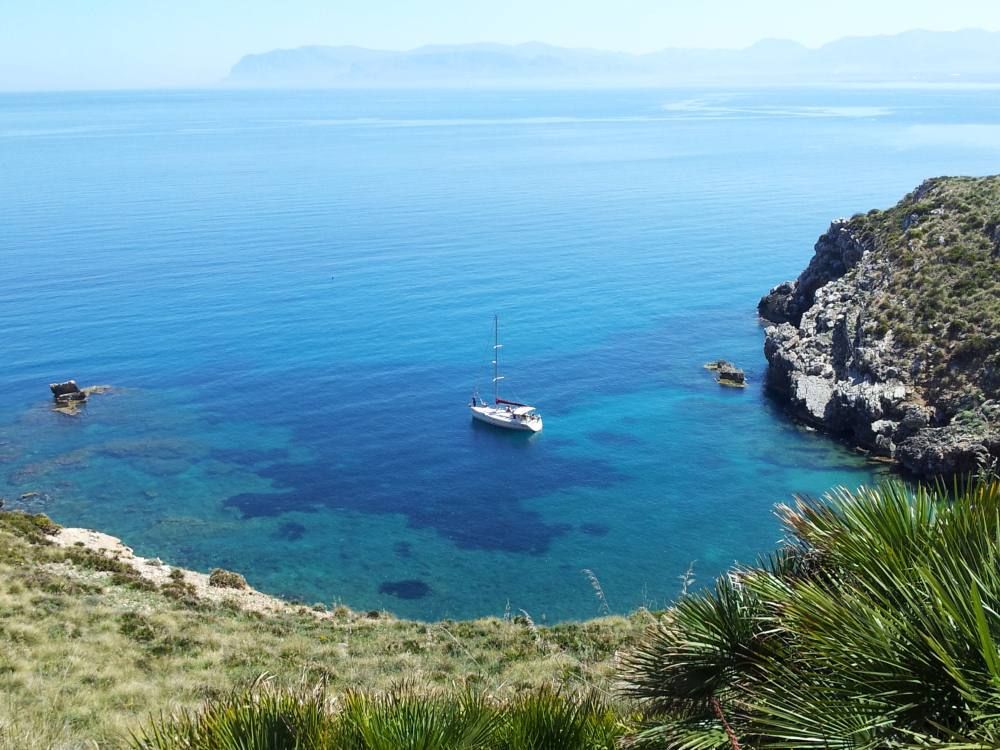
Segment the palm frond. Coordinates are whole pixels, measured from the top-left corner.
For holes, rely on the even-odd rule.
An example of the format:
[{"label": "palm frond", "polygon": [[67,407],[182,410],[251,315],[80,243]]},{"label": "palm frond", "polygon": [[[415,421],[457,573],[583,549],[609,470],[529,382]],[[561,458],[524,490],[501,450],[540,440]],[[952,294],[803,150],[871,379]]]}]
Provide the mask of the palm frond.
[{"label": "palm frond", "polygon": [[626,662],[627,692],[663,712],[661,732],[648,730],[639,737],[671,736],[676,727],[710,721],[704,700],[715,694],[733,706],[733,726],[742,739],[756,747],[792,748],[816,747],[858,750],[887,746],[910,747],[943,744],[992,746],[1000,720],[1000,483],[994,480],[968,480],[951,486],[908,487],[897,481],[854,491],[836,489],[819,501],[801,497],[778,513],[790,535],[785,547],[752,568],[741,568],[720,581],[715,591],[686,599],[651,629]]}]

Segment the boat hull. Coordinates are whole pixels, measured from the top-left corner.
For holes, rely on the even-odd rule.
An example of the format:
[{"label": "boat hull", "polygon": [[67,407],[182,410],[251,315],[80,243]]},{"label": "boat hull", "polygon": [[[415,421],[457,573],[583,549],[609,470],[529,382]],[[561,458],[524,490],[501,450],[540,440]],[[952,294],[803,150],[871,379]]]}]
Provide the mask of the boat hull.
[{"label": "boat hull", "polygon": [[542,419],[539,415],[532,419],[520,419],[508,411],[487,406],[475,406],[470,408],[473,418],[500,428],[518,431],[539,432],[542,428]]}]

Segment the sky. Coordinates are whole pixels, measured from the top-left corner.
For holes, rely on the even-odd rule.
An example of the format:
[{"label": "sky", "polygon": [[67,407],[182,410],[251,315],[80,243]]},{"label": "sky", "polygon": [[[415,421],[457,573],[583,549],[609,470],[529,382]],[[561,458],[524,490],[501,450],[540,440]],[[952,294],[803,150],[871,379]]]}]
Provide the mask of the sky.
[{"label": "sky", "polygon": [[1000,30],[1000,0],[729,0],[327,0],[47,0],[43,2],[0,0],[0,90],[110,89],[212,86],[224,78],[230,67],[245,54],[306,45],[354,45],[384,49],[408,49],[425,44],[483,42],[519,43],[534,40],[562,46],[645,52],[671,47],[743,48],[763,38],[787,38],[812,47],[843,37],[896,33],[917,28],[942,31],[969,28]]}]

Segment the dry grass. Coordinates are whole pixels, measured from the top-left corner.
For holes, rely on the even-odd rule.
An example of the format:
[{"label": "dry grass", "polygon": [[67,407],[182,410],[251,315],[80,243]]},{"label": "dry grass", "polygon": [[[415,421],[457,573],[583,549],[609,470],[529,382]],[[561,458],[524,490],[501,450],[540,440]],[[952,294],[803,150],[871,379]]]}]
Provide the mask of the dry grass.
[{"label": "dry grass", "polygon": [[195,707],[267,672],[283,685],[324,682],[332,689],[386,689],[403,678],[430,687],[473,685],[503,696],[529,686],[552,685],[609,691],[614,674],[614,654],[642,630],[642,618],[607,617],[585,623],[536,628],[522,618],[430,623],[397,620],[385,615],[375,619],[341,608],[325,619],[306,609],[277,614],[245,611],[236,603],[211,603],[155,586],[94,559],[96,554],[79,548],[61,549],[45,543],[45,535],[25,529],[14,513],[0,517],[0,750],[122,748],[129,732],[153,714]]}]

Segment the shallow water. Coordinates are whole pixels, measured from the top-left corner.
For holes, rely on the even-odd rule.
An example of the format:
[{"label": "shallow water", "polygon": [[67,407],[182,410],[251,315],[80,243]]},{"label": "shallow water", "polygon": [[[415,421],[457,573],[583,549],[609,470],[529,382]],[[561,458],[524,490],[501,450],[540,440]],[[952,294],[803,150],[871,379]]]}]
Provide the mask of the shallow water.
[{"label": "shallow water", "polygon": [[[259,588],[297,598],[426,618],[465,617],[525,609],[537,622],[590,616],[600,609],[584,569],[593,571],[614,611],[670,602],[689,563],[699,583],[772,547],[781,533],[770,509],[793,494],[872,481],[876,470],[848,450],[789,423],[761,392],[764,365],[755,300],[771,286],[798,273],[831,218],[893,203],[928,175],[1000,172],[1000,114],[993,91],[696,91],[605,92],[148,92],[0,96],[0,199],[5,208],[0,316],[5,367],[0,370],[0,495],[70,525],[93,526],[122,537],[139,552],[203,570],[219,566],[241,571]],[[474,386],[488,391],[492,313],[501,314],[508,394],[538,405],[547,425],[540,435],[507,434],[470,421],[465,405]],[[74,419],[49,411],[46,383],[67,378],[115,385]],[[701,364],[719,356],[734,360],[748,371],[745,392],[719,388]]]}]

